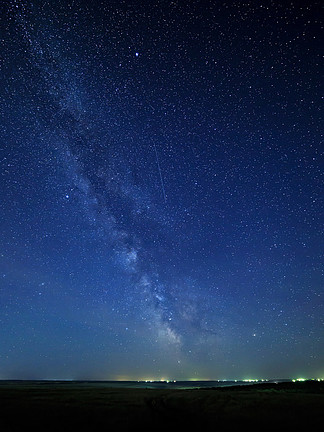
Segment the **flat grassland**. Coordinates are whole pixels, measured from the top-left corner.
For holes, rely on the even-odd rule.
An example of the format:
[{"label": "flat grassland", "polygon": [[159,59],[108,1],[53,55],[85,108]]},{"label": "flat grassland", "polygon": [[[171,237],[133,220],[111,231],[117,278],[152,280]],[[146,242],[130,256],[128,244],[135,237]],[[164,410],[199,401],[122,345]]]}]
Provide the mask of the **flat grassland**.
[{"label": "flat grassland", "polygon": [[0,427],[2,432],[29,430],[38,431],[103,430],[132,430],[136,427],[146,430],[177,430],[185,428],[207,430],[230,430],[234,426],[257,430],[264,426],[282,427],[291,426],[299,428],[303,425],[309,429],[324,423],[324,382],[311,381],[294,383],[258,384],[244,386],[201,389],[144,389],[110,388],[89,383],[67,382],[48,382],[9,381],[0,383]]}]

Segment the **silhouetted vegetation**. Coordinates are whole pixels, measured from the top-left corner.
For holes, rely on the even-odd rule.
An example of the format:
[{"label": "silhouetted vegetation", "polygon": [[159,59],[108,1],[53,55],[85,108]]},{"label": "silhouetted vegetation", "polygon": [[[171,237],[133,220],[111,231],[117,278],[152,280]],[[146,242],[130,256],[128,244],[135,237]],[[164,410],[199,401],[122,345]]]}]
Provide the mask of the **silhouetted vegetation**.
[{"label": "silhouetted vegetation", "polygon": [[253,430],[258,430],[263,426],[300,426],[305,423],[308,429],[324,419],[324,383],[311,381],[302,383],[258,384],[245,386],[187,390],[171,389],[124,389],[100,387],[90,383],[85,384],[60,382],[1,382],[0,387],[0,410],[2,431],[15,431],[28,429],[50,431],[48,430],[68,431],[83,428],[87,430],[133,430],[137,425],[146,430],[174,430],[180,426],[207,427],[214,431],[225,427],[246,425]]}]

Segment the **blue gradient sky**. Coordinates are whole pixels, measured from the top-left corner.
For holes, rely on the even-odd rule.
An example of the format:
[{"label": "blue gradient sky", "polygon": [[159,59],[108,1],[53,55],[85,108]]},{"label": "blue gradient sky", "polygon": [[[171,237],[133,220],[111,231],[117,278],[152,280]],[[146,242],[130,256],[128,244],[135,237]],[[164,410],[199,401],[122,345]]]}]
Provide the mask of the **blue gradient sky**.
[{"label": "blue gradient sky", "polygon": [[0,378],[125,379],[219,379],[324,377],[323,315],[323,151],[320,102],[322,76],[320,2],[281,2],[123,1],[9,1],[1,4],[2,63],[1,98],[1,191]]}]

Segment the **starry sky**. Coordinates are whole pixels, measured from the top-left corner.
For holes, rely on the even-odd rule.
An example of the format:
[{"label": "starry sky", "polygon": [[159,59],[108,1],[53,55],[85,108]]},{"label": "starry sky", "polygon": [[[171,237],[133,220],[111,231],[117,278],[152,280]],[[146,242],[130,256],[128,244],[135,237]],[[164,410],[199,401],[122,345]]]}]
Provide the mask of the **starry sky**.
[{"label": "starry sky", "polygon": [[197,0],[85,1],[80,0],[36,1],[12,0],[1,3],[1,73],[0,302],[0,379],[222,379],[324,377],[323,192],[323,150],[320,103],[322,78],[321,10],[319,1],[201,1]]}]

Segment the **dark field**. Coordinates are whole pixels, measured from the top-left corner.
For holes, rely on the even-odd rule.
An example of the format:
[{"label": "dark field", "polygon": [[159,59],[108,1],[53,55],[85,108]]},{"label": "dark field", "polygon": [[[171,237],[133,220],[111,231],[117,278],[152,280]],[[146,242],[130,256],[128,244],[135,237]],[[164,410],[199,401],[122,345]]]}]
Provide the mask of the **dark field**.
[{"label": "dark field", "polygon": [[227,430],[235,426],[242,428],[247,426],[249,430],[259,430],[264,426],[272,426],[278,428],[285,426],[299,427],[304,426],[309,430],[320,428],[324,420],[324,382],[309,381],[305,382],[274,384],[270,383],[245,386],[202,389],[134,389],[99,387],[92,383],[64,382],[0,382],[0,399],[1,431],[23,431],[32,426],[31,431],[67,431],[83,429],[93,431],[132,430],[138,425],[143,430],[177,430],[190,427],[190,430]]}]

